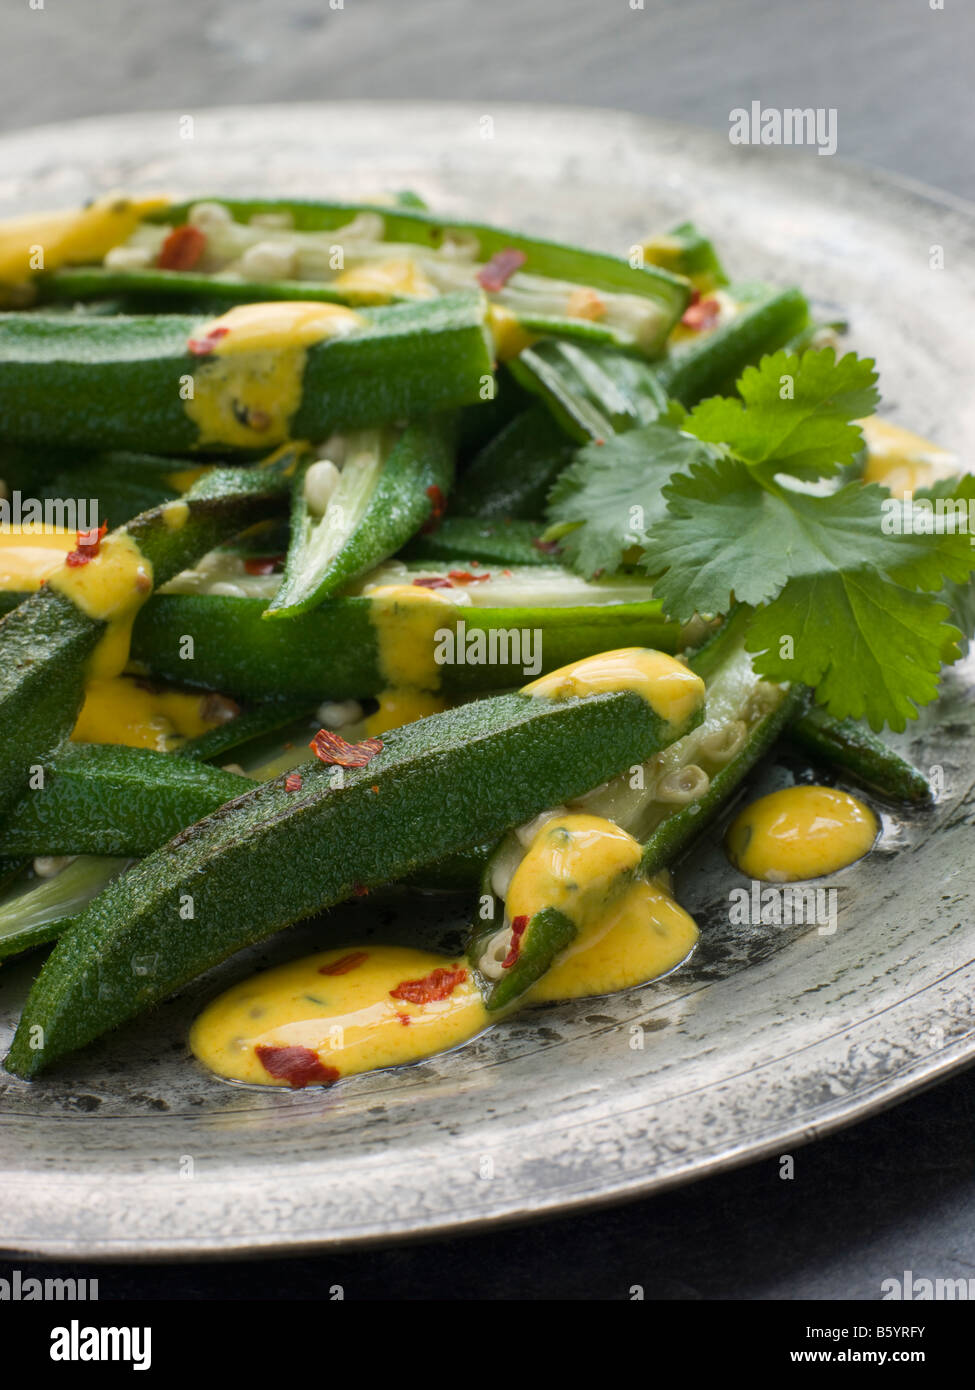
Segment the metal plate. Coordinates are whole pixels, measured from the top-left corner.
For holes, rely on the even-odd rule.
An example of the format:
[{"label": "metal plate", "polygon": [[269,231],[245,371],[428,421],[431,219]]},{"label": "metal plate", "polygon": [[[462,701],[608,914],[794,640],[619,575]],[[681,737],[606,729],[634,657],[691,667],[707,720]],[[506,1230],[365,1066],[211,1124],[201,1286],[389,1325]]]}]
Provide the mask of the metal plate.
[{"label": "metal plate", "polygon": [[[761,1154],[780,1153],[898,1099],[975,1059],[975,873],[972,866],[975,742],[969,671],[951,674],[937,720],[925,715],[903,745],[922,767],[942,766],[947,790],[934,811],[887,823],[879,849],[839,877],[839,930],[729,926],[729,888],[740,884],[713,841],[681,876],[680,895],[704,926],[704,942],[690,966],[654,987],[521,1015],[461,1050],[415,1067],[350,1080],[329,1092],[273,1093],[226,1086],[202,1073],[186,1052],[185,1030],[201,1001],[260,961],[286,959],[326,940],[458,929],[459,907],[406,896],[344,908],[218,970],[146,1021],[126,1028],[35,1085],[0,1081],[0,1246],[45,1255],[140,1257],[293,1249],[448,1230],[622,1198],[688,1180]],[[809,153],[734,149],[721,139],[616,113],[500,106],[489,122],[476,107],[376,104],[279,107],[128,117],[32,131],[0,142],[0,215],[70,202],[112,187],[364,197],[410,186],[436,206],[625,252],[640,235],[690,215],[717,236],[735,275],[799,282],[819,301],[851,316],[851,345],[878,355],[887,413],[963,453],[975,442],[969,329],[975,315],[975,219],[970,208]],[[27,963],[0,972],[0,1041],[5,1045],[30,978]],[[946,271],[929,269],[931,246],[945,247]]]}]

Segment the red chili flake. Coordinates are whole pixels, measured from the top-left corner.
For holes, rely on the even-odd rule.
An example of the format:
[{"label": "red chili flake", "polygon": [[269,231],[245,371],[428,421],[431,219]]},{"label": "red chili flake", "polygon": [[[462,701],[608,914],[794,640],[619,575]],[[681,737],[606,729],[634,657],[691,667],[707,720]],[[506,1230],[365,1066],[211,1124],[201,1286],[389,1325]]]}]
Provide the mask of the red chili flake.
[{"label": "red chili flake", "polygon": [[197,338],[189,338],[188,343],[188,349],[191,354],[200,356],[207,355],[213,351],[219,341],[228,335],[230,329],[224,325],[213,325],[204,336]]},{"label": "red chili flake", "polygon": [[452,570],[448,572],[449,578],[457,584],[466,585],[490,580],[491,576],[489,572],[476,575],[467,571],[457,570]]},{"label": "red chili flake", "polygon": [[719,301],[713,298],[707,298],[691,304],[681,318],[681,322],[684,326],[698,331],[710,328],[715,324],[720,314],[721,308]]},{"label": "red chili flake", "polygon": [[379,794],[380,789],[378,785],[374,784],[371,788],[371,792],[374,794]]},{"label": "red chili flake", "polygon": [[508,953],[502,963],[502,969],[507,969],[514,965],[520,956],[522,938],[529,922],[529,918],[526,914],[515,918],[512,923],[512,933],[511,942]]},{"label": "red chili flake", "polygon": [[512,571],[506,567],[502,572],[503,577],[512,577]]},{"label": "red chili flake", "polygon": [[364,963],[368,958],[368,951],[356,951],[346,954],[333,962],[318,968],[318,973],[330,976],[344,975]]},{"label": "red chili flake", "polygon": [[541,552],[547,554],[553,554],[558,548],[558,542],[554,540],[550,541],[546,541],[539,537],[534,537],[531,542],[532,546]]},{"label": "red chili flake", "polygon": [[206,247],[206,235],[199,229],[190,225],[182,225],[172,229],[163,242],[157,262],[158,267],[162,269],[183,271],[191,269],[198,263]]},{"label": "red chili flake", "polygon": [[77,532],[77,548],[66,555],[65,564],[71,568],[85,565],[99,554],[101,542],[107,530],[107,522],[103,522],[99,528]]},{"label": "red chili flake", "polygon": [[447,999],[459,983],[465,981],[469,972],[464,968],[437,967],[425,978],[404,981],[389,991],[391,997],[416,1004],[421,1004]]},{"label": "red chili flake", "polygon": [[425,489],[425,494],[431,501],[431,513],[423,529],[424,533],[429,533],[437,528],[446,511],[446,500],[442,491],[435,483]]},{"label": "red chili flake", "polygon": [[285,790],[289,792],[301,791],[303,783],[301,775],[297,773],[290,773],[285,780]]},{"label": "red chili flake", "polygon": [[411,1017],[407,1014],[398,1012],[397,1017],[403,1026],[409,1026],[411,1022]]},{"label": "red chili flake", "polygon": [[421,587],[429,589],[444,589],[454,587],[450,579],[440,576],[424,576],[416,578],[412,582],[413,586]]},{"label": "red chili flake", "polygon": [[245,570],[248,574],[262,576],[278,572],[283,566],[286,557],[282,555],[272,557],[254,558],[245,559],[244,564]]},{"label": "red chili flake", "polygon": [[361,897],[368,896],[370,891],[368,887],[361,884],[355,883],[352,890],[355,896]]},{"label": "red chili flake", "polygon": [[287,1081],[293,1089],[300,1089],[310,1084],[331,1084],[339,1079],[340,1073],[336,1068],[324,1065],[314,1051],[303,1046],[278,1046],[258,1045],[255,1050],[259,1061],[270,1075]]},{"label": "red chili flake", "polygon": [[525,264],[526,256],[524,252],[514,248],[506,248],[497,252],[478,272],[476,278],[481,288],[489,292],[497,292],[503,289],[512,275]]},{"label": "red chili flake", "polygon": [[352,745],[338,734],[321,728],[308,745],[323,763],[349,768],[365,766],[383,749],[383,742],[377,738],[368,738]]}]

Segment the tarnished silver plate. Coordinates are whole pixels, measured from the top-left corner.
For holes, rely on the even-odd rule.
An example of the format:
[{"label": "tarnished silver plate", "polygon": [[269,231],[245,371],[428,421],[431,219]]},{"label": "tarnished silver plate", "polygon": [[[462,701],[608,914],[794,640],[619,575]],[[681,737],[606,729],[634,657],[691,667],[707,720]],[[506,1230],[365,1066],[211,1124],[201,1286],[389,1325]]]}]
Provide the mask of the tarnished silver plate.
[{"label": "tarnished silver plate", "polygon": [[[47,1255],[145,1257],[305,1248],[469,1227],[616,1199],[685,1181],[761,1154],[779,1153],[894,1101],[975,1059],[975,729],[968,670],[951,674],[937,717],[925,715],[903,744],[921,767],[942,766],[947,789],[934,811],[887,823],[880,849],[840,877],[838,930],[730,926],[728,890],[739,883],[716,848],[702,850],[681,877],[680,896],[703,924],[703,943],[691,965],[655,987],[522,1015],[456,1052],[408,1069],[349,1080],[330,1092],[271,1093],[227,1086],[199,1071],[185,1048],[186,1027],[202,1000],[264,959],[281,960],[329,940],[420,931],[436,940],[461,928],[464,904],[401,896],[344,908],[212,973],[194,989],[35,1084],[0,1081],[0,1248]],[[124,117],[28,132],[0,142],[0,215],[72,202],[113,187],[362,197],[412,187],[436,206],[624,252],[641,235],[689,215],[717,236],[736,276],[800,282],[820,302],[850,315],[852,346],[878,355],[888,413],[964,453],[975,441],[970,329],[975,317],[975,219],[971,208],[810,153],[735,149],[719,138],[619,114],[564,109],[366,104],[276,107]],[[27,962],[0,971],[0,1044],[5,1048],[34,966]],[[945,270],[930,269],[931,247],[944,247]]]}]

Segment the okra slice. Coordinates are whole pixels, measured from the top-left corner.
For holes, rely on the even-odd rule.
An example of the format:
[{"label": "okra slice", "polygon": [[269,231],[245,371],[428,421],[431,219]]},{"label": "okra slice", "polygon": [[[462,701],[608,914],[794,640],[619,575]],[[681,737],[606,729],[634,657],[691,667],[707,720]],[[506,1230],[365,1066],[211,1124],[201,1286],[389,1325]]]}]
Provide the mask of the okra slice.
[{"label": "okra slice", "polygon": [[[285,623],[265,622],[262,615],[277,583],[274,577],[248,575],[240,558],[223,554],[213,569],[203,568],[180,576],[142,610],[134,628],[132,652],[158,677],[254,699],[284,696],[319,701],[371,697],[390,687],[406,685],[451,696],[497,689],[597,651],[638,644],[672,652],[680,642],[681,628],[666,620],[647,580],[635,576],[586,581],[557,565],[458,568],[440,563],[396,564],[376,572],[358,595],[335,597]],[[192,638],[192,658],[187,658],[187,637]]]},{"label": "okra slice", "polygon": [[[809,694],[801,687],[775,686],[756,677],[743,641],[747,613],[739,609],[687,663],[706,683],[703,718],[696,727],[642,765],[563,805],[565,812],[598,817],[632,836],[642,847],[629,869],[618,876],[617,885],[621,891],[635,873],[648,879],[668,865],[713,818],[791,720],[804,710]],[[507,890],[532,841],[535,825],[508,834],[488,857],[482,880],[479,907],[469,937],[468,956],[479,977],[488,1010],[507,1009],[541,978],[576,936],[576,926],[565,914],[546,907],[529,919],[512,921],[505,910]]]},{"label": "okra slice", "polygon": [[82,704],[86,682],[92,677],[119,674],[127,662],[132,621],[150,593],[220,543],[286,502],[291,473],[302,455],[302,448],[285,448],[257,468],[213,469],[181,498],[145,512],[108,535],[79,536],[79,546],[41,587],[0,620],[0,816],[7,812],[28,783],[32,768],[48,761],[73,728]]},{"label": "okra slice", "polygon": [[929,803],[933,797],[928,779],[861,723],[851,719],[837,719],[820,706],[812,706],[791,728],[791,739],[809,754],[838,768],[864,786],[894,800],[918,804]]},{"label": "okra slice", "polygon": [[731,393],[743,367],[789,342],[808,320],[808,304],[798,289],[776,290],[747,283],[722,291],[721,312],[713,328],[676,329],[664,356],[652,365],[635,359],[611,347],[569,343],[542,342],[523,351],[508,367],[522,388],[539,396],[564,434],[582,445],[620,431],[654,422],[666,410],[668,396],[688,408],[711,393]]},{"label": "okra slice", "polygon": [[[579,794],[678,737],[698,714],[626,687],[563,698],[520,692],[468,704],[387,733],[378,752],[362,765],[336,768],[315,760],[227,804],[140,862],[91,903],[55,948],[30,993],[7,1062],[8,1070],[26,1078],[162,999],[236,951],[351,895],[405,876],[429,862],[498,835],[554,803]],[[668,713],[679,709],[677,723],[663,716],[654,705]]]},{"label": "okra slice", "polygon": [[667,395],[650,364],[607,346],[554,341],[545,341],[524,350],[507,367],[522,388],[540,398],[560,429],[570,439],[583,444],[607,438],[610,434],[653,422],[668,409]]},{"label": "okra slice", "polygon": [[440,516],[453,481],[455,421],[443,416],[417,421],[401,429],[393,427],[339,434],[320,449],[321,458],[306,464],[296,475],[293,492],[290,545],[283,579],[264,616],[290,618],[307,611],[393,555],[426,524]]},{"label": "okra slice", "polygon": [[76,915],[132,862],[126,857],[78,856],[51,877],[34,879],[24,876],[0,902],[0,961],[56,940],[62,933],[67,922]]},{"label": "okra slice", "polygon": [[517,349],[526,332],[549,333],[609,341],[652,354],[658,352],[689,298],[688,281],[656,266],[635,267],[624,259],[406,206],[215,198],[160,210],[105,257],[105,269],[62,270],[41,283],[41,292],[61,298],[129,292],[197,299],[207,292],[240,301],[257,296],[302,298],[313,284],[318,295],[353,305],[412,300],[480,286],[489,293],[502,357]]},{"label": "okra slice", "polygon": [[460,293],[426,301],[362,310],[311,303],[244,305],[209,323],[186,315],[85,317],[62,314],[0,314],[0,417],[6,438],[22,442],[51,442],[101,449],[149,449],[159,453],[261,451],[288,438],[321,440],[338,427],[353,428],[416,416],[479,401],[493,370],[482,294]]},{"label": "okra slice", "polygon": [[117,745],[67,743],[44,769],[43,785],[25,793],[12,809],[0,833],[0,854],[36,856],[77,854],[143,856],[226,802],[250,790],[250,781],[245,776],[215,768],[185,755]]}]

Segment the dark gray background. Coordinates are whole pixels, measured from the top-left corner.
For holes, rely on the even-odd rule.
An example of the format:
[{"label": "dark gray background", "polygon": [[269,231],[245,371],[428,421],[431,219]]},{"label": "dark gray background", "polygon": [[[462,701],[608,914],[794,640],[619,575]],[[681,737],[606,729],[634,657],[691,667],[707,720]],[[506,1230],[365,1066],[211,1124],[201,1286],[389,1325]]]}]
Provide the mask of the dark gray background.
[{"label": "dark gray background", "polygon": [[30,0],[1,0],[0,127],[8,129],[84,115],[268,101],[358,98],[517,100],[611,106],[727,130],[729,111],[756,98],[771,106],[836,107],[841,155],[926,180],[967,197],[975,197],[975,165],[971,153],[971,74],[975,43],[975,7],[967,0],[943,0],[944,10],[931,10],[929,0],[644,0],[644,10],[632,10],[629,0],[345,0],[343,9],[329,8],[339,0],[43,0],[43,10],[30,10]]},{"label": "dark gray background", "polygon": [[[970,0],[945,0],[943,12],[922,0],[650,0],[640,12],[624,0],[346,0],[340,11],[321,0],[48,0],[34,11],[27,0],[2,0],[0,19],[0,129],[113,112],[281,100],[414,98],[512,100],[614,106],[727,131],[729,110],[757,98],[769,106],[836,107],[840,155],[920,179],[963,197],[975,198],[971,74],[975,43],[975,7]],[[797,1152],[795,1178],[781,1179],[777,1163],[764,1163],[625,1208],[454,1241],[254,1264],[102,1268],[101,1296],[293,1298],[323,1296],[340,1283],[349,1298],[627,1298],[632,1285],[643,1285],[647,1298],[876,1299],[885,1278],[975,1276],[975,1083],[969,1073],[847,1133]]]}]

